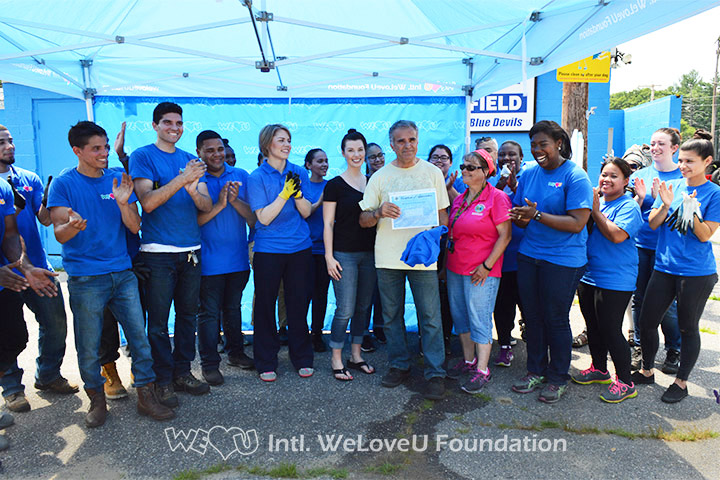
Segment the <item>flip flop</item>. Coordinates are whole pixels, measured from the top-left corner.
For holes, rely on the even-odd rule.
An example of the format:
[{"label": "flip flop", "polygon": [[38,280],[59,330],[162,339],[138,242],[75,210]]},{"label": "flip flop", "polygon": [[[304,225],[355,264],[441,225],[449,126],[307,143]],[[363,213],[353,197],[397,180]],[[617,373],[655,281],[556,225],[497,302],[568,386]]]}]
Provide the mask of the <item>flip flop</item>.
[{"label": "flip flop", "polygon": [[[351,369],[360,371],[366,374],[375,374],[375,369],[364,361],[358,363],[354,362],[349,358],[346,363],[347,367]],[[364,368],[363,367],[367,368],[367,372]]]},{"label": "flip flop", "polygon": [[[344,367],[340,369],[333,369],[332,371],[335,379],[339,381],[352,381],[353,379],[352,375],[350,373],[347,369],[347,368]],[[338,375],[343,375],[347,378],[339,378]]]}]

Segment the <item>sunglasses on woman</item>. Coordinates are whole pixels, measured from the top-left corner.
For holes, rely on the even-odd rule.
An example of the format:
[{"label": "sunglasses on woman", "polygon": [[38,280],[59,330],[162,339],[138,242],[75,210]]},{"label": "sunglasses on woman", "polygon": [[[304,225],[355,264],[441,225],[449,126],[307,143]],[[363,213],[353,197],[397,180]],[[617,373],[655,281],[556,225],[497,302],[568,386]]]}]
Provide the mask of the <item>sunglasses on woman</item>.
[{"label": "sunglasses on woman", "polygon": [[479,166],[464,164],[462,164],[459,166],[460,170],[467,170],[468,172],[472,172],[478,169],[479,169],[483,168]]}]

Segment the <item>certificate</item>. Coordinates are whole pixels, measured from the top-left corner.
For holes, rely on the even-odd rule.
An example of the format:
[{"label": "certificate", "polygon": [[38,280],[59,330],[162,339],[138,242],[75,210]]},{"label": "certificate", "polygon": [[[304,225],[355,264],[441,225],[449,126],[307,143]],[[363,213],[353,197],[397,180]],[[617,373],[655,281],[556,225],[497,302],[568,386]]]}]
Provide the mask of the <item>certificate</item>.
[{"label": "certificate", "polygon": [[434,227],[439,225],[437,198],[436,189],[422,189],[389,194],[389,201],[399,207],[401,211],[400,217],[392,220],[392,229],[420,228]]}]

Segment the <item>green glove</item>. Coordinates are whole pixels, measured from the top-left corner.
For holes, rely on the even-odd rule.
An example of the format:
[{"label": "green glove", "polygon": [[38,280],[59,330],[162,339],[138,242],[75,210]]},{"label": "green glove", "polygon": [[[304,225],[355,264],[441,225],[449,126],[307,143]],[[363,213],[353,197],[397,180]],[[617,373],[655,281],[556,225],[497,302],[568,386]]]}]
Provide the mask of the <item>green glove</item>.
[{"label": "green glove", "polygon": [[299,190],[299,186],[292,172],[288,172],[285,181],[283,189],[278,195],[285,200],[287,200],[294,195],[296,195]]}]

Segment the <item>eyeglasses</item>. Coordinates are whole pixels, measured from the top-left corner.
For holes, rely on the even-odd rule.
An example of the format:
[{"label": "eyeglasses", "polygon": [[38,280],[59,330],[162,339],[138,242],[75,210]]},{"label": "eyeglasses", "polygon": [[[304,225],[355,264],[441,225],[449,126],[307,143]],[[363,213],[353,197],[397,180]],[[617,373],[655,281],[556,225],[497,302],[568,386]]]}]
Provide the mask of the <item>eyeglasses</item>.
[{"label": "eyeglasses", "polygon": [[473,165],[466,164],[462,164],[459,166],[460,170],[467,170],[468,172],[472,172],[478,169],[482,169],[482,167]]},{"label": "eyeglasses", "polygon": [[380,153],[373,155],[369,155],[367,156],[367,160],[372,161],[374,161],[378,159],[384,159],[385,156],[383,152],[380,152]]},{"label": "eyeglasses", "polygon": [[445,162],[449,161],[450,159],[451,158],[447,155],[432,155],[430,158],[431,161],[434,162],[440,161]]}]

